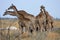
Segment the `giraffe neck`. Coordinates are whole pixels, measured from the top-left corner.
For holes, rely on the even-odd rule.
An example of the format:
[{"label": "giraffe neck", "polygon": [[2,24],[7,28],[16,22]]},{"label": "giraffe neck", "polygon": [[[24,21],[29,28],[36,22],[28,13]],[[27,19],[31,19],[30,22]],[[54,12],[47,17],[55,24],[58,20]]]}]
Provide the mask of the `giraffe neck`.
[{"label": "giraffe neck", "polygon": [[42,9],[43,16],[46,18],[46,16],[45,9]]},{"label": "giraffe neck", "polygon": [[18,12],[17,8],[14,8],[15,13],[18,18],[21,16],[19,15]]},{"label": "giraffe neck", "polygon": [[45,9],[43,9],[44,11],[43,10],[44,18],[44,26],[46,26],[46,18],[47,20],[46,16],[47,18]]},{"label": "giraffe neck", "polygon": [[44,9],[42,9],[43,14],[44,13]]}]

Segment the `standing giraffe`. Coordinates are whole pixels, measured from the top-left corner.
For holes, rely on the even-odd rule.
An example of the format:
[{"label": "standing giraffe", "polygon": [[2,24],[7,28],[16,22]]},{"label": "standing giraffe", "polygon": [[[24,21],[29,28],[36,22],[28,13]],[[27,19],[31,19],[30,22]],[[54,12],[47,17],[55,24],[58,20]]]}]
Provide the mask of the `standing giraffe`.
[{"label": "standing giraffe", "polygon": [[[35,16],[32,15],[27,13],[26,11],[22,10],[18,11],[15,5],[13,5],[9,7],[8,10],[11,9],[12,9],[18,14],[21,14],[25,16],[23,17],[30,19],[33,25],[34,30],[35,28],[35,19],[36,21]],[[17,13],[17,12],[18,12],[19,13]]]},{"label": "standing giraffe", "polygon": [[42,31],[44,28],[46,32],[47,30],[48,29],[52,29],[53,27],[53,20],[52,16],[49,15],[47,11],[46,11],[44,6],[41,6],[41,12],[35,17],[38,19],[41,31]]},{"label": "standing giraffe", "polygon": [[44,8],[41,9],[43,9],[46,16],[45,15],[46,19],[46,29],[51,30],[52,30],[53,26],[53,18],[45,9],[45,7],[43,5]]},{"label": "standing giraffe", "polygon": [[36,18],[39,22],[38,24],[39,26],[39,30],[40,28],[41,32],[47,30],[45,29],[46,25],[46,16],[43,9],[41,8],[43,8],[42,5],[40,10],[42,11],[36,16]]},{"label": "standing giraffe", "polygon": [[[26,18],[21,14],[18,15],[21,16],[17,19],[19,19],[19,22],[18,22],[21,27],[22,31],[24,31],[23,28],[23,27],[26,28],[26,31],[29,30],[29,27],[33,27],[32,23],[31,23],[30,19]],[[15,12],[16,11],[7,11],[6,9],[6,12],[4,12],[3,16],[8,15],[17,16]]]},{"label": "standing giraffe", "polygon": [[[20,11],[17,11],[17,9],[14,9],[15,11],[7,11],[3,14],[3,16],[8,14],[13,16],[17,16],[19,20],[18,24],[19,23],[19,25],[23,26],[24,25],[27,28],[27,27],[32,27],[32,28],[35,28],[33,27],[33,23],[31,22],[31,19],[29,19],[31,17],[27,18],[29,14],[26,15],[27,17],[26,17],[23,14],[25,12],[25,14],[27,13],[24,11],[22,9],[21,14]],[[15,6],[10,6],[11,9],[12,7],[15,8]],[[35,17],[34,16],[30,14],[30,16]],[[23,29],[23,27],[22,28]],[[9,8],[8,8],[9,9]],[[15,11],[16,11],[16,12]]]},{"label": "standing giraffe", "polygon": [[46,11],[45,10],[46,18],[46,23],[47,27],[46,28],[51,31],[53,27],[53,22],[54,24],[53,17]]}]

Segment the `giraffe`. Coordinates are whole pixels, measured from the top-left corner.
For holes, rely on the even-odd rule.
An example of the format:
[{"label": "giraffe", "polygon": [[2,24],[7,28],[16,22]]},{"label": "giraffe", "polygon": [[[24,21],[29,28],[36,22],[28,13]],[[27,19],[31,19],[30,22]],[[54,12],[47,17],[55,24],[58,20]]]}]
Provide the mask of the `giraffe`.
[{"label": "giraffe", "polygon": [[41,32],[44,28],[46,32],[48,28],[49,30],[49,28],[52,29],[53,27],[53,20],[52,15],[51,17],[47,11],[46,11],[44,6],[41,6],[41,10],[40,8],[41,12],[36,16],[37,20],[38,18],[39,24],[41,30]]},{"label": "giraffe", "polygon": [[[25,17],[23,17],[25,16],[21,14],[25,11],[22,11],[22,13],[19,12],[21,11],[14,12],[16,11],[9,11],[5,10],[7,11],[2,15],[4,16],[8,14],[13,16],[17,16],[19,20],[18,24],[20,25],[20,24],[24,24],[24,25],[26,28],[32,26],[31,27],[33,30],[33,27],[34,29],[33,24],[29,18]],[[30,16],[34,17],[34,16],[30,14]],[[28,13],[27,15],[29,15]],[[8,9],[9,9],[9,8],[8,7]],[[16,10],[17,10],[17,9],[16,8]],[[17,14],[17,12],[18,12],[18,13]],[[26,13],[25,12],[25,14],[26,14]],[[23,25],[21,25],[21,26],[22,26]],[[26,27],[26,26],[27,26],[28,27]]]},{"label": "giraffe", "polygon": [[11,9],[13,9],[16,13],[17,11],[19,15],[20,14],[24,15],[24,17],[30,19],[33,25],[34,30],[35,28],[35,20],[36,20],[34,15],[32,15],[23,10],[18,11],[15,5],[13,5],[9,7],[8,10]]},{"label": "giraffe", "polygon": [[47,29],[51,31],[53,28],[53,22],[54,24],[53,17],[46,11],[45,10],[46,17],[46,21]]},{"label": "giraffe", "polygon": [[44,8],[41,8],[44,10],[46,21],[46,29],[48,29],[47,32],[48,30],[51,31],[53,27],[53,17],[46,11],[44,6],[43,5]]},{"label": "giraffe", "polygon": [[38,22],[39,28],[41,32],[46,30],[44,28],[46,27],[43,27],[47,25],[44,25],[46,20],[44,16],[45,16],[45,15],[42,10],[41,8],[41,12],[36,16],[36,18]]},{"label": "giraffe", "polygon": [[[20,17],[18,17],[19,21],[20,22],[18,22],[21,27],[20,29],[23,31],[23,27],[26,28],[26,32],[28,30],[29,32],[29,27],[32,26],[33,27],[32,23],[31,23],[30,19],[26,18],[21,14],[20,15],[19,13]],[[4,12],[3,16],[8,15],[17,16],[15,13],[15,11],[7,11],[6,9],[6,12]],[[22,33],[23,33],[23,32],[22,31]]]}]

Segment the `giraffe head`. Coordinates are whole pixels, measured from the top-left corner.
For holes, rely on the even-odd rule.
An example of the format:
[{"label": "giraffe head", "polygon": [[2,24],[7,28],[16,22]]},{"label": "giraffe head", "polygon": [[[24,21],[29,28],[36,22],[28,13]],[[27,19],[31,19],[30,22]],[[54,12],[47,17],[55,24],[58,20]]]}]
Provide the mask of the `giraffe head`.
[{"label": "giraffe head", "polygon": [[45,8],[43,5],[39,8],[42,8],[40,9],[42,13],[43,12],[44,14]]},{"label": "giraffe head", "polygon": [[3,16],[8,15],[16,16],[15,12],[14,11],[10,11],[6,10],[3,15]]},{"label": "giraffe head", "polygon": [[44,9],[45,8],[42,4],[41,7],[41,9]]},{"label": "giraffe head", "polygon": [[13,10],[17,10],[15,5],[12,4],[8,9],[8,10],[13,9]]},{"label": "giraffe head", "polygon": [[[8,14],[14,16],[16,16],[16,12],[17,12],[16,6],[12,4],[4,13],[3,16],[7,15]],[[9,9],[13,9],[13,11],[11,10]],[[9,10],[10,10],[10,11],[9,12]]]}]

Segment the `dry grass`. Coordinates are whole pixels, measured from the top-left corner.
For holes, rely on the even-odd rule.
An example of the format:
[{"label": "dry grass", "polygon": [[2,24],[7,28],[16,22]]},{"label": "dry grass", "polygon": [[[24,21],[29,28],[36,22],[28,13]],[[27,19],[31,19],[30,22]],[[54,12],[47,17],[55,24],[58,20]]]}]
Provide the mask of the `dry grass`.
[{"label": "dry grass", "polygon": [[15,20],[0,20],[0,28],[3,27],[4,28],[10,26],[14,26],[19,27],[18,23],[18,19],[17,21]]},{"label": "dry grass", "polygon": [[[10,20],[6,19],[8,20],[0,20],[0,29],[2,27],[6,27],[12,25],[10,26],[14,26],[19,27],[18,22],[18,20]],[[60,21],[56,20],[54,20],[54,27],[60,27]]]},{"label": "dry grass", "polygon": [[[13,26],[19,27],[18,22],[18,20],[15,20],[11,19],[13,20],[9,19],[11,20],[6,19],[4,20],[0,20],[0,29],[2,27],[6,27],[10,25]],[[58,20],[54,20],[54,27],[60,27],[60,21]]]},{"label": "dry grass", "polygon": [[[20,35],[20,38],[19,36],[17,37],[13,37],[15,36],[20,33],[17,33],[17,31],[10,31],[10,40],[19,40],[19,38],[22,40],[60,40],[60,34],[56,32],[33,32],[33,34],[29,34],[28,32],[25,33]],[[18,28],[19,27],[18,22],[18,20],[0,20],[0,28],[5,28],[9,26],[16,26]],[[58,21],[54,20],[54,27],[60,27],[60,21]],[[2,33],[3,34],[3,38],[7,35],[8,36],[7,34],[8,32],[4,30]],[[1,40],[6,40],[4,39]],[[60,31],[60,30],[59,29],[59,31]]]},{"label": "dry grass", "polygon": [[46,38],[46,40],[55,40],[59,39],[60,40],[59,37],[60,39],[60,35],[58,33],[50,32],[49,32]]},{"label": "dry grass", "polygon": [[60,27],[60,21],[56,20],[54,20],[54,27]]}]

